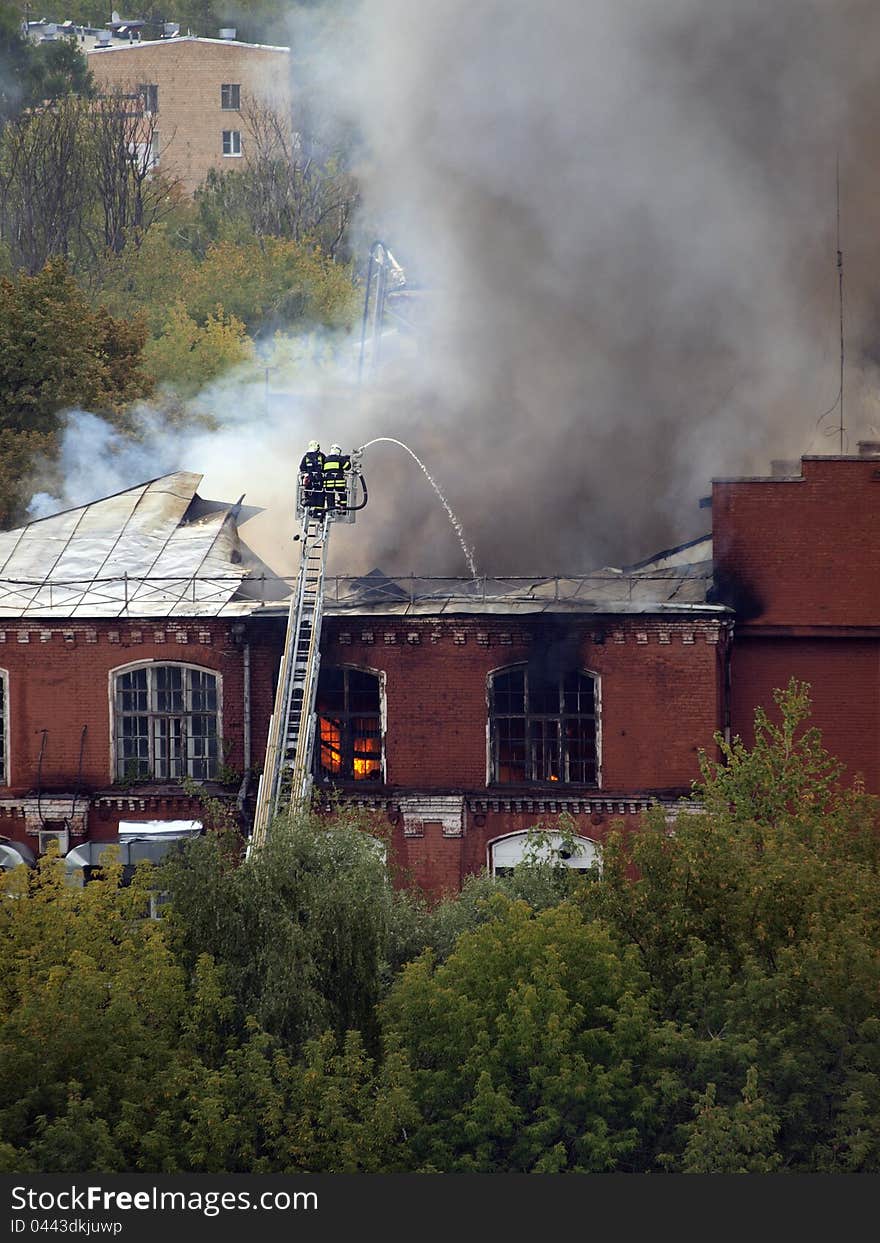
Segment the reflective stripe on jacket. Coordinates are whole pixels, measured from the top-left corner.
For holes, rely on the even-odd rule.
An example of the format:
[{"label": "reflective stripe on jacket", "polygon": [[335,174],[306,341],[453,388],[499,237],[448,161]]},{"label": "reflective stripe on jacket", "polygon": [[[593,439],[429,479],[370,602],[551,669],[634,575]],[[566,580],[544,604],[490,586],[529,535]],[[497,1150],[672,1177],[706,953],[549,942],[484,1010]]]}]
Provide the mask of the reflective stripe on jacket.
[{"label": "reflective stripe on jacket", "polygon": [[352,468],[349,455],[328,455],[324,460],[323,470],[325,487],[329,489],[336,489],[343,490],[347,488],[346,473]]}]

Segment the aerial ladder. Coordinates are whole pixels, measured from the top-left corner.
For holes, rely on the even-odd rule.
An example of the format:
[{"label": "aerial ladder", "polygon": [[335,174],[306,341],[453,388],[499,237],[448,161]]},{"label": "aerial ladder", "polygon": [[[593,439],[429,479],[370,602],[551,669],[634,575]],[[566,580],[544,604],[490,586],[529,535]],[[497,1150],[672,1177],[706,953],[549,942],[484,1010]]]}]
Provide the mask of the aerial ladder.
[{"label": "aerial ladder", "polygon": [[318,681],[324,584],[330,529],[335,522],[354,523],[357,512],[367,504],[367,487],[361,471],[361,454],[357,450],[350,455],[351,469],[347,474],[344,506],[319,509],[310,507],[301,477],[297,485],[296,514],[301,523],[301,561],[295,590],[291,596],[284,647],[279,672],[274,708],[270,721],[264,769],[259,781],[253,830],[248,843],[248,854],[265,844],[272,821],[285,812],[291,817],[307,803],[311,791],[316,722],[315,707]]}]

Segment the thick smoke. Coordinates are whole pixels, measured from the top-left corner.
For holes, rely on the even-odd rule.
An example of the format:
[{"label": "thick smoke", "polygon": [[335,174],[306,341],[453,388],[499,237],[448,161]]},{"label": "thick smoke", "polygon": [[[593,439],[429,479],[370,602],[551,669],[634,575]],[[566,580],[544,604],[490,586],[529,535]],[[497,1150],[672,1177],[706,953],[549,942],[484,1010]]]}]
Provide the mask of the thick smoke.
[{"label": "thick smoke", "polygon": [[873,210],[880,87],[880,10],[868,3],[742,0],[733,6],[698,0],[620,4],[617,0],[570,0],[540,5],[493,0],[413,6],[404,0],[377,0],[369,5],[356,93],[369,150],[368,209],[435,291],[434,337],[422,353],[418,375],[399,375],[397,397],[377,396],[375,420],[426,451],[487,568],[496,571],[580,571],[602,562],[620,563],[696,533],[706,524],[696,505],[712,474],[767,473],[769,458],[838,450],[836,413],[815,425],[838,391],[834,164],[840,153],[850,367],[845,406],[849,448],[876,417],[871,400],[879,258]]},{"label": "thick smoke", "polygon": [[[725,5],[703,0],[550,0],[448,0],[428,6],[405,0],[368,0],[360,13],[320,32],[292,23],[298,82],[312,109],[358,126],[362,141],[362,250],[379,235],[423,288],[420,332],[393,348],[361,391],[338,365],[291,380],[292,395],[267,411],[258,391],[219,386],[211,397],[222,426],[208,441],[188,437],[179,466],[207,472],[203,493],[248,493],[249,502],[270,506],[272,547],[253,542],[267,558],[289,543],[293,471],[309,435],[355,444],[386,434],[408,442],[443,486],[485,573],[575,573],[635,559],[706,528],[697,504],[712,475],[767,473],[770,458],[838,450],[839,408],[820,421],[838,393],[835,165],[839,154],[847,297],[846,451],[878,424],[875,377],[880,297],[880,237],[874,225],[880,97],[880,8],[863,0],[744,0]],[[411,460],[391,445],[377,445],[364,457],[372,501],[357,525],[334,534],[333,569],[466,574],[461,551],[440,504]]]}]

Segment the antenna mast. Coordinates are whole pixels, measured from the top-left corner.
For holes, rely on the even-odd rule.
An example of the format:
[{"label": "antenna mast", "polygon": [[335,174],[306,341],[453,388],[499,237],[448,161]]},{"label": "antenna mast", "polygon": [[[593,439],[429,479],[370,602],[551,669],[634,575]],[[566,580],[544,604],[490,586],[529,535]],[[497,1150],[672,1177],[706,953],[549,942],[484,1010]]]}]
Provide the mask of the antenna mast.
[{"label": "antenna mast", "polygon": [[845,357],[844,334],[843,289],[843,259],[841,247],[840,208],[840,163],[838,151],[836,171],[836,223],[837,243],[836,258],[838,274],[839,300],[840,367],[840,392],[839,451],[842,456],[844,452],[845,427],[844,422],[844,369]]}]

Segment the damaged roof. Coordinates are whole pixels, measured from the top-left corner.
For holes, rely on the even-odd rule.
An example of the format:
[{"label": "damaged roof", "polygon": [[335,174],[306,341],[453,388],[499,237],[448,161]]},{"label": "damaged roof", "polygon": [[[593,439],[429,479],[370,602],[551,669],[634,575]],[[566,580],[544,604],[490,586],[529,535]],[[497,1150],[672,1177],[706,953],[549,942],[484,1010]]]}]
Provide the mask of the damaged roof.
[{"label": "damaged roof", "polygon": [[494,614],[579,613],[603,614],[694,613],[705,615],[726,615],[732,610],[707,599],[713,572],[711,536],[703,536],[625,568],[605,567],[587,575],[571,577],[449,578],[387,577],[378,568],[361,577],[326,577],[324,611],[329,614],[433,616],[443,614]]},{"label": "damaged roof", "polygon": [[237,523],[242,514],[242,503],[208,502],[196,494],[203,475],[178,471],[113,495],[0,534],[0,616],[86,618],[102,617],[207,616],[246,614],[258,606],[261,595],[277,601],[289,593],[287,586],[240,540]]},{"label": "damaged roof", "polygon": [[[143,483],[114,495],[0,533],[0,618],[186,617],[244,616],[260,611],[272,616],[287,611],[290,586],[242,542],[237,525],[259,511],[236,503],[208,501],[196,493],[203,475],[180,471]],[[624,568],[607,567],[577,577],[442,578],[390,577],[377,569],[363,576],[325,577],[324,611],[336,615],[416,616],[561,613],[725,615],[732,610],[711,601],[712,537],[706,535]]]}]

